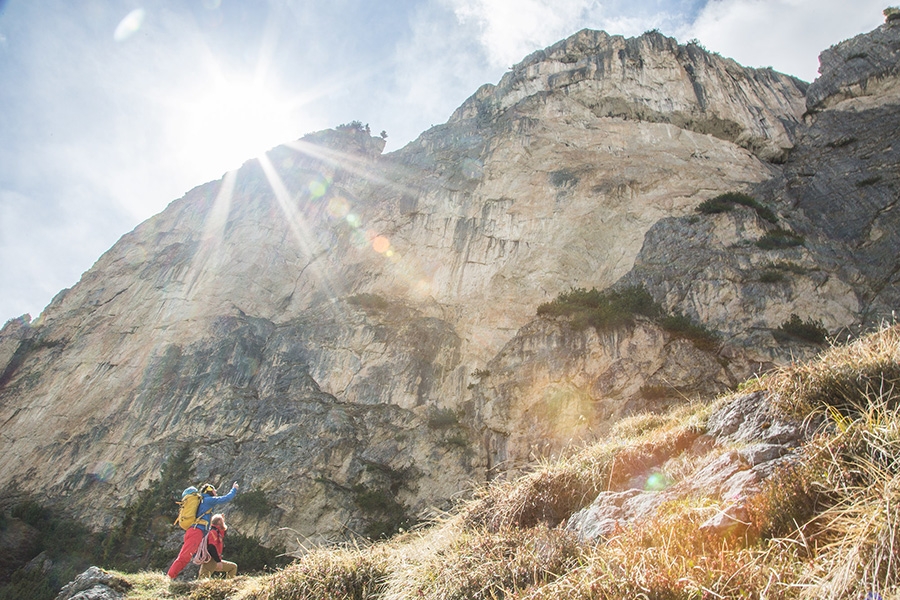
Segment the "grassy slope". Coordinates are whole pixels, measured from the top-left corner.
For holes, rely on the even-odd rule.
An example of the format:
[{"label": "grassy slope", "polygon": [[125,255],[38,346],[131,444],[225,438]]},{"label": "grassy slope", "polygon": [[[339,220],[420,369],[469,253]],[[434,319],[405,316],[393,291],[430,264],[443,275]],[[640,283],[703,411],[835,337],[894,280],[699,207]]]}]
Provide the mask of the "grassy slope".
[{"label": "grassy slope", "polygon": [[816,419],[824,423],[802,448],[799,460],[771,477],[760,493],[748,500],[747,522],[739,530],[711,533],[698,526],[721,507],[716,500],[694,495],[667,502],[652,516],[598,543],[582,544],[561,526],[569,515],[590,503],[600,490],[621,489],[648,456],[672,455],[663,468],[673,481],[689,476],[697,467],[688,453],[676,453],[683,441],[702,432],[711,409],[729,400],[722,398],[680,409],[668,415],[640,415],[620,423],[610,438],[555,462],[537,466],[534,472],[516,481],[493,483],[454,513],[428,527],[380,543],[358,547],[323,548],[304,553],[291,566],[271,575],[170,585],[161,573],[117,574],[131,584],[128,599],[161,598],[276,600],[334,599],[452,599],[647,598],[651,599],[762,598],[900,598],[900,418],[896,410],[900,394],[900,326],[892,326],[846,347],[834,347],[814,362],[790,367],[745,385],[742,392],[765,390],[783,413]]}]

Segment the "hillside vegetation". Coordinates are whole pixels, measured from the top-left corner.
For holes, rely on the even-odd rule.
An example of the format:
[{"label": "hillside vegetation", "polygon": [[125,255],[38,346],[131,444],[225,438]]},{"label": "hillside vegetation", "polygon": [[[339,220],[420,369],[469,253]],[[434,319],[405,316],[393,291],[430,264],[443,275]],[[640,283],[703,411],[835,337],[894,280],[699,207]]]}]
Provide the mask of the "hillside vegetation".
[{"label": "hillside vegetation", "polygon": [[[639,414],[619,423],[608,437],[536,468],[518,480],[493,482],[452,513],[435,519],[431,525],[379,542],[337,547],[301,549],[292,565],[268,575],[170,585],[162,573],[112,574],[129,599],[155,598],[273,600],[333,599],[338,600],[464,599],[505,600],[571,599],[856,598],[900,598],[900,417],[896,411],[900,393],[900,326],[891,326],[845,346],[835,346],[810,363],[793,365],[745,384],[733,395],[685,405],[666,415]],[[566,527],[570,515],[589,505],[601,491],[624,490],[648,464],[660,464],[659,489],[674,489],[709,464],[693,443],[707,431],[710,415],[737,396],[759,393],[785,418],[799,419],[807,425],[804,440],[744,503],[742,517],[730,528],[700,527],[727,507],[723,501],[697,492],[670,497],[649,516],[623,524],[612,533],[588,542]],[[721,454],[734,448],[717,447]]]}]

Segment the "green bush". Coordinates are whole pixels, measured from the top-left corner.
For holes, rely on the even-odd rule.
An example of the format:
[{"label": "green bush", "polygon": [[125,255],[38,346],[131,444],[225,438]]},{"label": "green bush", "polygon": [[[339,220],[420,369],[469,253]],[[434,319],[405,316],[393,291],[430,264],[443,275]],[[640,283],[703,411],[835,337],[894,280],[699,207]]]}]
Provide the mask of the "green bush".
[{"label": "green bush", "polygon": [[696,209],[696,211],[705,214],[715,214],[732,211],[735,207],[732,203],[721,201],[716,198],[704,200]]},{"label": "green bush", "polygon": [[761,273],[759,277],[759,281],[763,283],[776,283],[785,281],[787,279],[783,272],[778,270],[770,269],[766,269]]},{"label": "green bush", "polygon": [[809,269],[795,263],[788,261],[780,261],[776,263],[769,263],[766,267],[766,269],[775,270],[801,275],[808,273]]},{"label": "green bush", "polygon": [[[97,540],[84,526],[41,505],[32,499],[26,499],[11,508],[8,515],[3,514],[3,522],[8,526],[11,522],[20,521],[30,526],[35,532],[27,547],[19,549],[19,555],[13,554],[0,558],[4,571],[0,580],[0,600],[53,600],[61,587],[98,559]],[[43,554],[49,561],[49,570],[44,570],[43,565],[28,568],[24,562]]]},{"label": "green bush", "polygon": [[632,324],[635,316],[643,316],[652,320],[674,336],[689,340],[701,350],[714,351],[718,344],[719,338],[716,333],[694,322],[688,317],[678,314],[666,315],[661,307],[646,290],[638,286],[631,286],[618,291],[610,290],[600,292],[594,288],[590,290],[575,288],[561,294],[552,302],[541,304],[536,311],[539,316],[568,317],[573,328],[579,331],[591,326],[599,331],[619,326]]},{"label": "green bush", "polygon": [[475,378],[479,380],[479,381],[484,379],[490,377],[491,373],[489,369],[476,369],[471,375]]},{"label": "green bush", "polygon": [[335,129],[339,131],[356,131],[360,132],[365,131],[366,127],[368,127],[358,120],[354,120],[350,122],[338,125]]},{"label": "green bush", "polygon": [[[479,384],[492,375],[490,371],[486,369],[477,369],[471,373],[471,377],[475,378]],[[475,388],[477,384],[474,382],[472,382],[467,385],[467,389],[471,390]]]},{"label": "green bush", "polygon": [[135,571],[144,568],[162,568],[173,558],[162,552],[160,536],[152,530],[152,524],[161,520],[173,522],[178,508],[175,501],[180,499],[181,491],[194,479],[190,445],[184,444],[168,457],[161,469],[159,479],[151,481],[149,487],[139,493],[136,499],[124,509],[118,524],[108,531],[102,549],[102,561],[105,566],[125,570]]},{"label": "green bush", "polygon": [[257,518],[263,518],[269,515],[276,507],[275,503],[270,501],[262,490],[254,490],[252,491],[239,493],[231,502],[234,507],[245,515]]},{"label": "green bush", "polygon": [[791,314],[790,318],[779,326],[775,333],[776,339],[783,341],[793,338],[817,344],[822,344],[826,342],[828,333],[820,320],[814,320],[809,318],[804,322],[797,314]]},{"label": "green bush", "polygon": [[779,228],[768,232],[761,238],[755,242],[756,246],[764,250],[788,248],[803,245],[805,241],[804,237],[789,231]]},{"label": "green bush", "polygon": [[666,398],[673,394],[674,389],[670,386],[662,385],[642,385],[639,390],[641,397],[648,400],[657,400]]},{"label": "green bush", "polygon": [[876,184],[882,180],[882,177],[879,175],[874,175],[863,179],[857,182],[856,185],[858,187],[864,187]]},{"label": "green bush", "polygon": [[440,443],[445,446],[463,448],[469,448],[470,444],[469,438],[463,433],[458,432],[446,436],[440,440]]},{"label": "green bush", "polygon": [[566,169],[550,172],[550,182],[553,187],[560,188],[570,188],[575,186],[579,180],[578,176],[574,173]]},{"label": "green bush", "polygon": [[359,294],[347,298],[347,302],[364,309],[381,310],[386,310],[390,305],[388,301],[379,295],[367,293]]},{"label": "green bush", "polygon": [[429,428],[436,429],[446,428],[455,426],[459,424],[459,420],[457,412],[450,408],[443,409],[435,408],[428,412],[427,419],[427,424]]},{"label": "green bush", "polygon": [[364,533],[370,539],[388,538],[396,533],[402,528],[409,528],[411,520],[404,505],[398,501],[395,495],[391,490],[381,487],[370,487],[362,484],[358,484],[353,487],[354,499],[355,504],[366,517],[367,521]]},{"label": "green bush", "polygon": [[52,512],[31,499],[28,499],[13,507],[10,513],[12,517],[20,520],[40,530],[53,518]]},{"label": "green bush", "polygon": [[699,349],[707,351],[713,351],[717,348],[719,340],[719,336],[714,332],[696,323],[688,317],[677,313],[662,318],[659,323],[664,329],[674,336],[689,340]]},{"label": "green bush", "polygon": [[638,315],[655,318],[662,314],[662,310],[646,290],[637,286],[631,286],[618,291],[610,290],[600,292],[594,288],[590,290],[575,288],[561,294],[552,302],[541,304],[536,311],[539,316],[568,316],[572,325],[577,331],[592,326],[598,331],[614,327],[633,323],[634,317]]},{"label": "green bush", "polygon": [[743,205],[754,209],[760,218],[772,223],[777,223],[777,217],[773,211],[759,203],[759,202],[749,195],[737,192],[728,192],[719,195],[711,199],[706,200],[699,205],[696,210],[701,213],[706,214],[713,214],[731,211],[735,205]]},{"label": "green bush", "polygon": [[39,568],[30,570],[20,569],[13,573],[9,581],[0,584],[0,600],[53,600],[62,586],[66,584],[69,580],[60,582],[59,578],[42,572]]}]

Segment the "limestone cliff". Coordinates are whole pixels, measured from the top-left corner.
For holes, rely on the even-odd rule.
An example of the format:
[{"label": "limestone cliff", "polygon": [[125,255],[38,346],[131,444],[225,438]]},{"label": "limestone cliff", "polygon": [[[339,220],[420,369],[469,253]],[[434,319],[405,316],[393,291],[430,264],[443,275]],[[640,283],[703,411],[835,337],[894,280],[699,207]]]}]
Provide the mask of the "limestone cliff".
[{"label": "limestone cliff", "polygon": [[[854,331],[888,315],[898,302],[897,132],[900,127],[895,54],[852,76],[847,66],[858,58],[823,60],[822,84],[810,85],[767,69],[758,71],[654,32],[631,39],[586,30],[525,59],[494,85],[483,86],[448,120],[397,152],[383,156],[383,142],[352,126],[317,133],[271,151],[218,181],[199,186],[118,241],[73,288],[58,295],[37,322],[10,321],[0,334],[0,485],[57,502],[98,528],[115,522],[107,498],[123,506],[156,477],[163,462],[186,442],[194,449],[197,480],[241,481],[245,490],[260,490],[275,508],[265,517],[234,513],[235,527],[273,542],[298,534],[316,540],[390,527],[447,503],[475,483],[594,435],[622,414],[729,388],[754,373],[817,349],[771,335],[792,314],[819,320],[832,332]],[[668,311],[688,316],[721,336],[718,348],[701,348],[644,320],[611,331],[575,330],[562,321],[536,317],[536,307],[572,287],[604,288],[640,284]],[[737,189],[751,194],[774,215],[774,223],[748,206],[713,215],[695,212],[703,201]],[[900,27],[886,25],[847,44],[897,49]],[[790,232],[803,244],[767,249],[755,243],[772,231]],[[766,269],[782,272],[782,278],[760,277]],[[841,45],[822,57],[842,56]]]}]

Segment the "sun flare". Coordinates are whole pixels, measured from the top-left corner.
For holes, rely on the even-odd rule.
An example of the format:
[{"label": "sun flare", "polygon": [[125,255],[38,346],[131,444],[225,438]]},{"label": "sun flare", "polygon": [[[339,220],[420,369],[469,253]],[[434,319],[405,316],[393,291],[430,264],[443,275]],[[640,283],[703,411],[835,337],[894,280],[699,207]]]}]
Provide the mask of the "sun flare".
[{"label": "sun flare", "polygon": [[289,141],[298,135],[300,116],[298,112],[301,102],[258,80],[219,76],[213,84],[205,87],[175,108],[171,121],[172,134],[179,158],[201,170],[219,173],[238,167],[246,160],[259,156],[276,145]]}]

